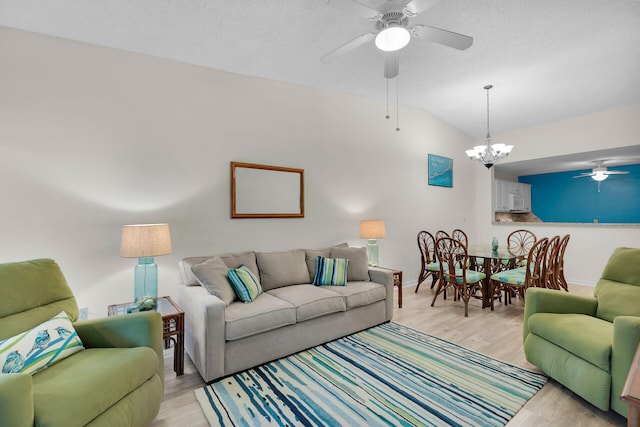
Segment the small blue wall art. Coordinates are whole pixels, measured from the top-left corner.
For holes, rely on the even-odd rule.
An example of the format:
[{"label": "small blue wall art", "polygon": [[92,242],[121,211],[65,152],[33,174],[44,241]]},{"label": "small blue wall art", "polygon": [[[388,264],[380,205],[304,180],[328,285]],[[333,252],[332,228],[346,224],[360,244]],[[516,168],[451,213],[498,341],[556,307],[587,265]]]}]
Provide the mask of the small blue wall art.
[{"label": "small blue wall art", "polygon": [[453,159],[448,158],[432,154],[428,154],[428,184],[433,186],[452,187],[453,173]]}]

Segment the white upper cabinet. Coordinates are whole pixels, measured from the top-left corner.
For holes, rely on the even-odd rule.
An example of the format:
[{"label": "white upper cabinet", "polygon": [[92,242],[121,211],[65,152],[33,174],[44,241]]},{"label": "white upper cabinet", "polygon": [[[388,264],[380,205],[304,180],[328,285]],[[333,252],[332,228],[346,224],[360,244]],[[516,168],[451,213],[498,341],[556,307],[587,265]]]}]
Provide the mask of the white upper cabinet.
[{"label": "white upper cabinet", "polygon": [[529,184],[500,180],[495,179],[495,212],[531,212],[531,185]]}]

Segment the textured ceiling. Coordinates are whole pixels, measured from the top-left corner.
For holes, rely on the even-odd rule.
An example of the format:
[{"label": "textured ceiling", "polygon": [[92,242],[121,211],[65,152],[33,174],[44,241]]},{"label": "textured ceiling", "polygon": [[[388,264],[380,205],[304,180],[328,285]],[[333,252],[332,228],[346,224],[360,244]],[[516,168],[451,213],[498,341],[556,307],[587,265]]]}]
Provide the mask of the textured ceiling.
[{"label": "textured ceiling", "polygon": [[[440,0],[410,22],[431,25],[474,37],[474,43],[468,50],[460,51],[422,40],[413,40],[400,53],[399,103],[423,108],[476,138],[486,133],[486,96],[482,86],[491,83],[491,129],[494,133],[640,102],[640,0]],[[383,74],[383,55],[371,42],[329,64],[320,63],[320,57],[357,36],[375,30],[373,22],[328,5],[322,0],[48,0],[0,0],[0,25],[147,54],[229,71],[329,89],[384,100],[386,84]],[[376,8],[401,8],[407,1],[358,0]]]}]

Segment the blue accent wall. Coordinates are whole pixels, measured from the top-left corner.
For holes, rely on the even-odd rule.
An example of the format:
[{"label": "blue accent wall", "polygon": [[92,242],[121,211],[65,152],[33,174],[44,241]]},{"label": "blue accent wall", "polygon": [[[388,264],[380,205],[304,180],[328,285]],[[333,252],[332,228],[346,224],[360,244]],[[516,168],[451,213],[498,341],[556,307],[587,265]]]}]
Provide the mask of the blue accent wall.
[{"label": "blue accent wall", "polygon": [[577,171],[522,176],[518,177],[518,182],[531,184],[532,212],[544,222],[562,222],[593,223],[595,218],[600,223],[640,223],[640,164],[607,168],[611,170],[623,170],[631,172],[626,175],[611,175],[605,180],[600,183],[600,192],[598,192],[598,182],[590,178],[572,178],[583,172],[590,172],[590,169]]}]

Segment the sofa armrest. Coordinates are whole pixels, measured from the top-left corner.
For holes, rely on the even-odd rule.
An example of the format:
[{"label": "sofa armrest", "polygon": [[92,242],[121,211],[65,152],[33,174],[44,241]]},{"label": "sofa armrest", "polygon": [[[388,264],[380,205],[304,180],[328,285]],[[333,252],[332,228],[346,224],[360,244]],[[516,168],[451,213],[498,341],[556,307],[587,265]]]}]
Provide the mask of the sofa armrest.
[{"label": "sofa armrest", "polygon": [[73,325],[86,348],[121,348],[146,346],[151,348],[157,353],[159,362],[158,373],[164,383],[163,327],[161,314],[157,312],[140,312],[129,314],[88,320],[78,321]]},{"label": "sofa armrest", "polygon": [[628,316],[619,316],[614,319],[614,330],[611,366],[612,384],[611,405],[617,412],[627,414],[627,404],[619,399],[626,380],[631,364],[640,342],[640,317]]},{"label": "sofa armrest", "polygon": [[532,314],[539,313],[569,313],[590,315],[595,317],[597,306],[597,299],[594,297],[565,293],[564,291],[552,290],[544,288],[528,288],[525,294],[525,303],[523,327],[523,343],[529,333],[528,324],[528,319]]},{"label": "sofa armrest", "polygon": [[392,319],[393,312],[394,290],[394,285],[393,274],[392,270],[375,267],[369,267],[369,274],[371,281],[382,284],[384,285],[386,290],[385,309],[386,313],[384,318],[388,321]]},{"label": "sofa armrest", "polygon": [[30,427],[34,425],[34,406],[32,390],[32,380],[31,375],[22,373],[20,374],[0,374],[0,412],[1,416],[0,423],[3,425],[19,427]]},{"label": "sofa armrest", "polygon": [[179,303],[185,314],[185,348],[191,359],[205,381],[209,382],[224,375],[225,351],[225,332],[226,328],[225,317],[226,305],[222,300],[211,294],[204,288],[200,286],[187,286],[179,285]]}]

